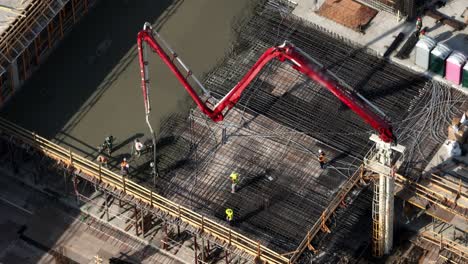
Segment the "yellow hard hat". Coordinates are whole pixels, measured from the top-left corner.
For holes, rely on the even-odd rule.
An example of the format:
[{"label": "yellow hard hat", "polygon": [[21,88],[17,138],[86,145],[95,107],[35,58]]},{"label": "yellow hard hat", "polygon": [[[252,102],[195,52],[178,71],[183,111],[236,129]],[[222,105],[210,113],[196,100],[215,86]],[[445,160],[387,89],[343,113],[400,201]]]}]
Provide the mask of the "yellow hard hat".
[{"label": "yellow hard hat", "polygon": [[231,215],[229,214],[233,214],[233,210],[229,208],[227,209],[226,210],[226,214]]}]

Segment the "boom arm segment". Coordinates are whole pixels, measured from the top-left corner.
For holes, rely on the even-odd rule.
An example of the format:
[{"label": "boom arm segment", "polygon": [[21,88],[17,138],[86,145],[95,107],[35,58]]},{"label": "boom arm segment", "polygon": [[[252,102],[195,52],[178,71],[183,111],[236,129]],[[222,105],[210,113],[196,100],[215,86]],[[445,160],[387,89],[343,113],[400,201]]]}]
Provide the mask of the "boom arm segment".
[{"label": "boom arm segment", "polygon": [[378,131],[380,138],[385,142],[394,142],[395,138],[390,125],[387,121],[371,109],[376,107],[372,105],[366,100],[360,99],[361,96],[348,89],[345,88],[327,76],[319,65],[313,62],[308,56],[299,49],[290,44],[286,43],[280,46],[270,48],[265,51],[254,65],[246,74],[234,88],[211,109],[202,100],[181,72],[154,37],[152,29],[146,27],[138,33],[138,44],[143,94],[145,102],[145,109],[148,113],[150,109],[148,94],[149,78],[147,68],[147,62],[144,53],[143,42],[148,43],[152,50],[157,53],[174,74],[193,99],[202,112],[211,118],[215,122],[222,121],[224,117],[222,112],[227,108],[229,111],[239,100],[242,93],[267,63],[276,58],[282,62],[287,61],[291,63],[293,68],[306,75],[326,88],[330,91],[352,110]]}]

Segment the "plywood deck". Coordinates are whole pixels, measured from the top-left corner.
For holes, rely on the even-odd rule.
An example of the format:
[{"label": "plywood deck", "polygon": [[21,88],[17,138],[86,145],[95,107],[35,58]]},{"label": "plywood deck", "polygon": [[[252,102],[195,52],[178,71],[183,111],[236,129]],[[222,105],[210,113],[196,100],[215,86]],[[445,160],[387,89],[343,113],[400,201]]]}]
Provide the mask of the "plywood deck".
[{"label": "plywood deck", "polygon": [[365,26],[377,15],[378,11],[359,3],[352,0],[326,0],[320,8],[317,13],[321,16],[325,17],[347,27],[357,31],[360,31],[361,28]]}]

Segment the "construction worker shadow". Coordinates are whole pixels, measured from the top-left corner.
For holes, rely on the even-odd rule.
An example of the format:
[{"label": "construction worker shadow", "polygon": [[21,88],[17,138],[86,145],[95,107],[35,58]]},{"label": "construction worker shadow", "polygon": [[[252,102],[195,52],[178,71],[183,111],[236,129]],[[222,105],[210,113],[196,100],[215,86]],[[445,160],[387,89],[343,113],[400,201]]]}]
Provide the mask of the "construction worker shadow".
[{"label": "construction worker shadow", "polygon": [[285,197],[284,193],[280,191],[280,192],[276,191],[275,194],[264,197],[260,204],[257,205],[254,209],[242,214],[238,217],[234,217],[233,227],[234,226],[239,226],[244,223],[248,222],[251,219],[259,214],[264,211],[267,211],[276,204],[281,201],[285,199]]},{"label": "construction worker shadow", "polygon": [[259,205],[257,208],[244,214],[237,218],[235,218],[232,225],[235,226],[239,226],[243,223],[247,221],[258,214],[264,210],[265,210],[265,206],[263,205]]},{"label": "construction worker shadow", "polygon": [[[408,78],[402,78],[395,83],[389,82],[388,85],[381,85],[379,89],[372,88],[372,90],[367,89],[363,86],[357,90],[363,96],[367,99],[372,101],[377,102],[377,99],[381,99],[389,97],[394,95],[396,96],[400,94],[400,92],[405,90],[412,86],[416,86],[424,84],[427,80],[425,79],[423,75],[415,75]],[[361,83],[365,85],[370,81],[372,74],[376,73],[379,69],[377,69],[367,74],[369,78],[365,79],[362,79]],[[402,116],[396,116],[393,118],[401,119],[405,118]],[[380,70],[384,70],[385,67],[382,67]],[[388,113],[392,111],[384,111]]]},{"label": "construction worker shadow", "polygon": [[158,139],[156,143],[157,149],[161,149],[165,147],[169,146],[175,142],[176,140],[176,136],[174,135],[168,135],[170,136],[165,136],[161,138]]},{"label": "construction worker shadow", "polygon": [[331,166],[337,165],[336,164],[337,162],[343,159],[350,157],[351,153],[352,152],[346,151],[344,152],[342,152],[331,159],[326,163],[326,167]]},{"label": "construction worker shadow", "polygon": [[[109,259],[109,264],[131,264],[136,263],[134,262],[138,260],[138,258],[135,258],[131,255],[136,255],[134,254],[129,255],[128,253],[127,253],[120,251],[118,256],[117,257],[113,257]],[[157,250],[153,248],[148,245],[147,245],[140,251],[144,251],[148,250],[154,251],[153,254],[157,252]]]},{"label": "construction worker shadow", "polygon": [[137,133],[132,136],[121,142],[119,144],[114,146],[112,151],[115,152],[126,146],[127,144],[132,143],[135,139],[143,137],[145,135],[142,133]]},{"label": "construction worker shadow", "polygon": [[[68,133],[62,131],[57,134],[59,137],[56,137],[56,143],[63,146],[66,146],[82,154],[85,158],[90,157],[95,158],[98,156],[96,155],[92,155],[97,152],[96,146],[93,146],[75,137]],[[78,144],[84,146],[86,149],[90,149],[85,151],[83,148],[79,148]],[[64,140],[65,138],[73,140],[70,142],[68,142]],[[77,144],[73,144],[73,142],[79,143]],[[62,137],[59,135],[63,135],[63,137]]]},{"label": "construction worker shadow", "polygon": [[435,36],[436,41],[439,42],[447,40],[453,36],[453,33],[449,31],[444,31],[446,32],[443,32]]},{"label": "construction worker shadow", "polygon": [[272,169],[266,169],[264,173],[258,174],[254,176],[250,177],[243,177],[240,182],[237,188],[236,192],[239,192],[246,188],[250,187],[248,186],[253,186],[260,183],[260,181],[264,180],[268,180],[270,182],[275,181],[273,180],[277,177],[271,177],[271,180],[268,179],[269,176],[273,174],[274,170]]},{"label": "construction worker shadow", "polygon": [[427,27],[425,27],[425,31],[428,32],[430,32],[436,30],[444,25],[441,23],[436,23],[436,24],[429,28]]},{"label": "construction worker shadow", "polygon": [[463,53],[468,54],[468,44],[467,46],[468,40],[468,34],[462,33],[455,35],[445,41],[445,44],[449,46],[452,49],[459,51]]}]

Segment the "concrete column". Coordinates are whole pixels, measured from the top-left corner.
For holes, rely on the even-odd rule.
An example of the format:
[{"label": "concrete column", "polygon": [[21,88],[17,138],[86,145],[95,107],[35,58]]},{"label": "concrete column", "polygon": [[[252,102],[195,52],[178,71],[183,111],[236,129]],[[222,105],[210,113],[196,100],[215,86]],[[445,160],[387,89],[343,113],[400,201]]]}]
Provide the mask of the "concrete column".
[{"label": "concrete column", "polygon": [[[379,239],[384,248],[380,248],[385,251],[386,245],[385,247],[386,235],[385,237],[386,231],[386,201],[387,197],[386,182],[386,175],[382,174],[379,174]],[[384,160],[383,156],[384,156],[382,152],[380,163]]]},{"label": "concrete column", "polygon": [[385,240],[384,253],[389,255],[392,249],[393,241],[393,232],[394,204],[394,187],[395,183],[394,178],[390,175],[386,175],[388,176],[384,177],[386,182],[386,202],[385,209],[386,207],[385,222]]}]

